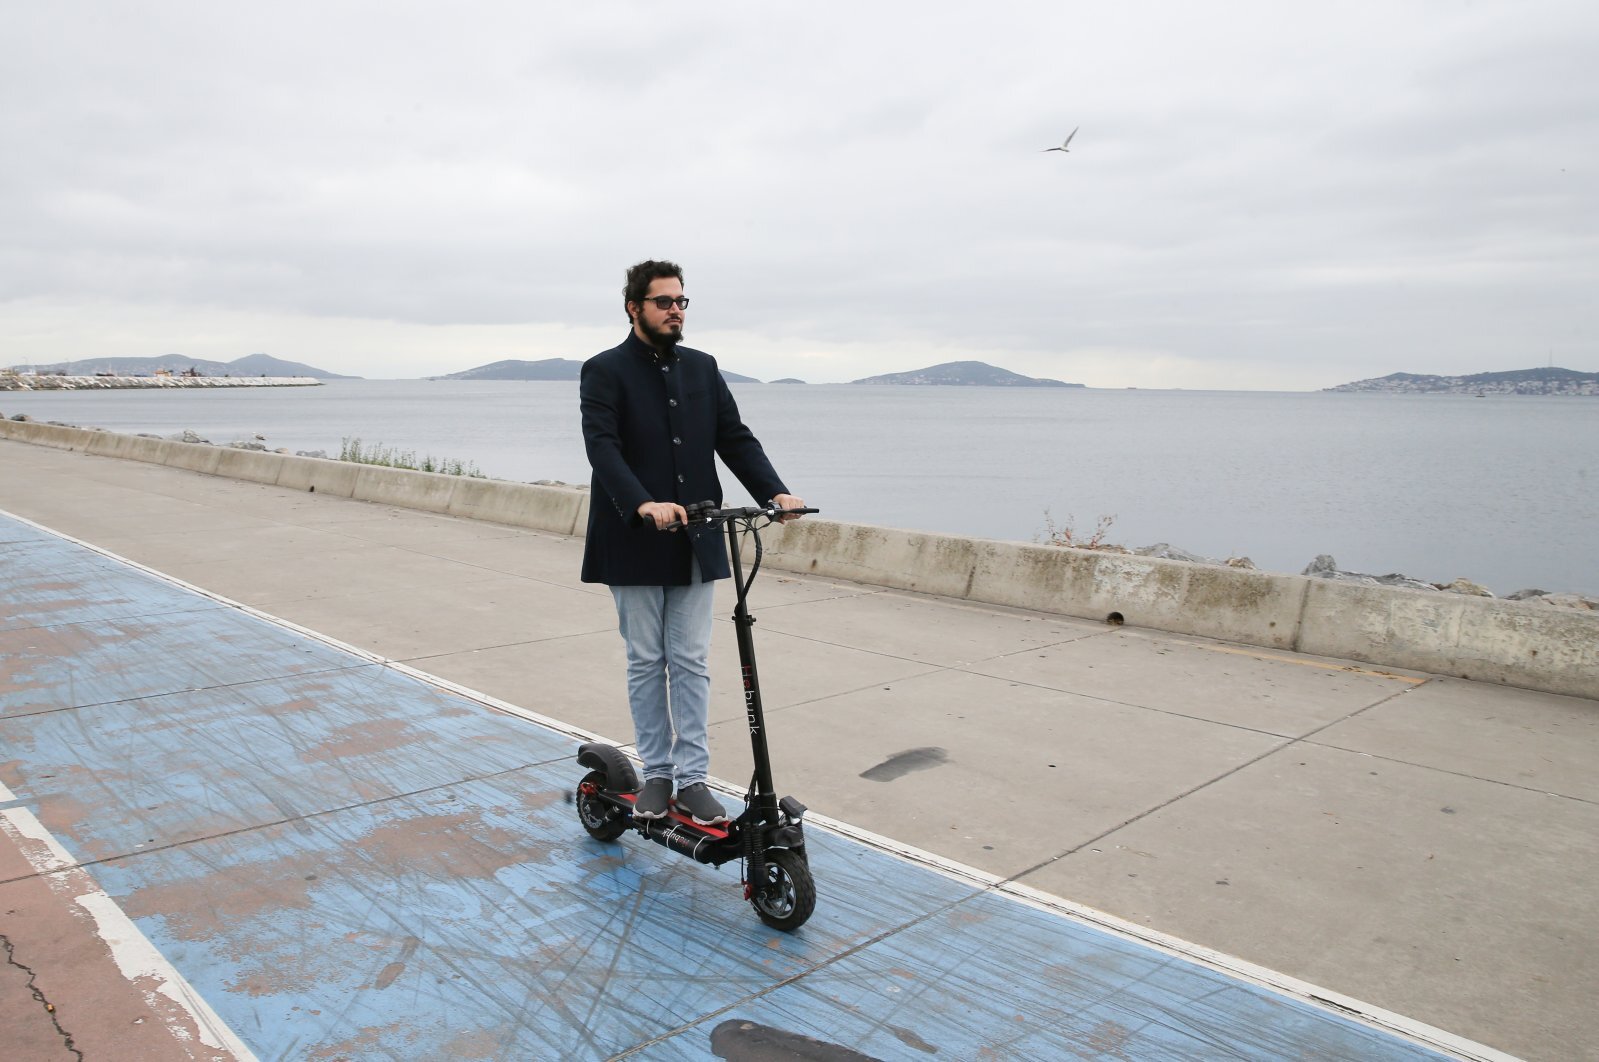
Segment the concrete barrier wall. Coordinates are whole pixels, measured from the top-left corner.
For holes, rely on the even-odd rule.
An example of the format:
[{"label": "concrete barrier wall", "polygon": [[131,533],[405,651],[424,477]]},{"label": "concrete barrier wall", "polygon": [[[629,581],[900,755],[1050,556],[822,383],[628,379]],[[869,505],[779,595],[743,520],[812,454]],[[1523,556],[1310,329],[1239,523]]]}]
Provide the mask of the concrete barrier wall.
[{"label": "concrete barrier wall", "polygon": [[1013,606],[1268,647],[1599,699],[1599,616],[1591,612],[1456,594],[1401,589],[1041,545],[1000,542],[829,522],[811,517],[765,534],[766,562],[771,566],[986,603]]},{"label": "concrete barrier wall", "polygon": [[587,492],[576,488],[515,483],[383,467],[206,444],[189,443],[35,422],[0,420],[0,437],[102,456],[127,458],[215,475],[365,501],[492,521],[567,535],[582,534],[587,520]]},{"label": "concrete barrier wall", "polygon": [[1303,579],[1309,586],[1296,649],[1305,653],[1354,659],[1471,679],[1599,699],[1599,616],[1592,612],[1472,596],[1368,586],[1317,579]]},{"label": "concrete barrier wall", "polygon": [[[812,517],[765,532],[765,563],[772,567],[983,603],[1017,607],[1292,651],[1599,699],[1599,614],[1456,594],[1408,590],[1032,544],[1004,542],[835,522]],[[146,461],[217,475],[569,535],[583,535],[588,516],[587,490],[469,478],[140,437],[36,423],[0,420],[0,436],[41,445]]]},{"label": "concrete barrier wall", "polygon": [[768,562],[777,567],[987,603],[1001,604],[1286,649],[1291,648],[1308,581],[1301,577],[1091,551],[847,524],[807,517],[764,535]]},{"label": "concrete barrier wall", "polygon": [[588,492],[574,489],[522,484],[512,485],[528,489],[504,490],[503,482],[483,479],[465,479],[458,482],[450,497],[446,512],[459,517],[551,530],[567,535],[582,535],[586,529]]},{"label": "concrete barrier wall", "polygon": [[83,449],[89,437],[95,434],[110,434],[88,432],[82,429],[70,428],[30,421],[22,422],[6,420],[0,422],[0,432],[10,438],[32,443],[66,449]]},{"label": "concrete barrier wall", "polygon": [[356,481],[364,466],[349,462],[311,458],[295,458],[286,460],[279,474],[277,485],[296,490],[325,493],[341,497],[351,498],[355,497]]}]

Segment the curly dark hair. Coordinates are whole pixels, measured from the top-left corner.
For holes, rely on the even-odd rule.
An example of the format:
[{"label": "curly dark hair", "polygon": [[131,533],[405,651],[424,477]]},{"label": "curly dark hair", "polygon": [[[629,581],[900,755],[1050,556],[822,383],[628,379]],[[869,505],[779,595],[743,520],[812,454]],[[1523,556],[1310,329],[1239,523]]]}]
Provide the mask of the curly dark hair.
[{"label": "curly dark hair", "polygon": [[[627,270],[626,281],[624,288],[624,313],[628,303],[642,303],[650,284],[656,279],[672,277],[682,283],[684,278],[682,268],[675,263],[663,260],[647,260],[634,265]],[[630,322],[632,317],[628,314]]]}]

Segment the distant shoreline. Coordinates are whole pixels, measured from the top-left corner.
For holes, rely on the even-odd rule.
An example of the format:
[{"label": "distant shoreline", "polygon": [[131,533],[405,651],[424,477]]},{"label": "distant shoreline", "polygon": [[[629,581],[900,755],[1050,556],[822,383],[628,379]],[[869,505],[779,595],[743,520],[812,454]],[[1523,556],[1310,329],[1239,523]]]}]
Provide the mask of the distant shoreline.
[{"label": "distant shoreline", "polygon": [[[1405,574],[1436,585],[1462,575],[1502,596],[1522,589],[1571,590],[1599,602],[1582,516],[1581,471],[1599,428],[1589,401],[1540,396],[1444,397],[1237,392],[900,388],[838,384],[802,388],[751,384],[732,389],[770,449],[789,454],[804,445],[804,492],[855,521],[1009,541],[1034,539],[1046,508],[1093,528],[1100,515],[1117,516],[1112,540],[1136,546],[1167,540],[1212,558],[1246,554],[1265,571],[1299,574],[1315,556],[1331,552],[1351,572]],[[3,414],[169,436],[186,427],[218,443],[259,441],[271,448],[338,454],[342,436],[477,461],[489,476],[521,481],[589,479],[575,415],[576,383],[464,383],[458,396],[446,382],[337,380],[313,391],[112,391],[77,400],[62,391],[0,393]],[[1338,441],[1355,425],[1404,431],[1405,447],[1367,441],[1354,461]],[[958,477],[961,505],[929,500],[951,475]],[[1557,425],[1565,448],[1542,442]]]},{"label": "distant shoreline", "polygon": [[323,380],[311,377],[266,377],[224,376],[220,377],[175,375],[151,376],[74,376],[16,374],[0,374],[0,391],[56,391],[191,388],[290,387],[323,385]]},{"label": "distant shoreline", "polygon": [[1384,377],[1357,381],[1323,389],[1329,392],[1374,392],[1416,394],[1449,394],[1485,397],[1491,394],[1599,396],[1599,373],[1586,373],[1552,367],[1454,376],[1396,373]]}]

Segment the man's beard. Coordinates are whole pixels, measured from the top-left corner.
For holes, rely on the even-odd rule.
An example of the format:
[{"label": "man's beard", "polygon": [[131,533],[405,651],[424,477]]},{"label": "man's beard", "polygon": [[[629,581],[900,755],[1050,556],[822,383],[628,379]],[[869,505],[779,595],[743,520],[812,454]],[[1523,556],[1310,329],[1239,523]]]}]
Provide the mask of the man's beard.
[{"label": "man's beard", "polygon": [[657,330],[641,319],[640,324],[640,330],[651,345],[659,352],[664,355],[670,355],[674,353],[677,345],[683,337],[681,326],[675,332],[669,329],[663,330]]}]

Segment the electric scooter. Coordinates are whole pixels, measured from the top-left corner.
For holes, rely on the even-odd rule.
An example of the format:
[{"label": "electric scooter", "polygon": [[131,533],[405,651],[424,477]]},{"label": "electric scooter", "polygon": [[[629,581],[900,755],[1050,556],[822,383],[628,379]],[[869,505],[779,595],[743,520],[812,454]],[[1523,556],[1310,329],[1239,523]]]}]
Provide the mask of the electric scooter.
[{"label": "electric scooter", "polygon": [[[817,513],[815,508],[785,509],[769,506],[717,509],[708,501],[686,505],[687,525],[721,526],[726,531],[737,604],[733,616],[755,769],[742,812],[730,822],[719,826],[702,825],[672,807],[662,819],[639,819],[632,814],[641,786],[632,762],[617,747],[595,742],[582,744],[576,759],[589,770],[576,787],[576,809],[583,828],[598,841],[614,841],[631,828],[650,840],[704,864],[719,866],[736,859],[744,860],[743,892],[764,924],[785,932],[803,926],[815,907],[815,888],[805,852],[802,823],[806,807],[790,795],[778,799],[773,783],[757,671],[747,597],[763,557],[759,530],[787,515]],[[747,580],[742,573],[740,535],[751,535],[755,554]]]}]

